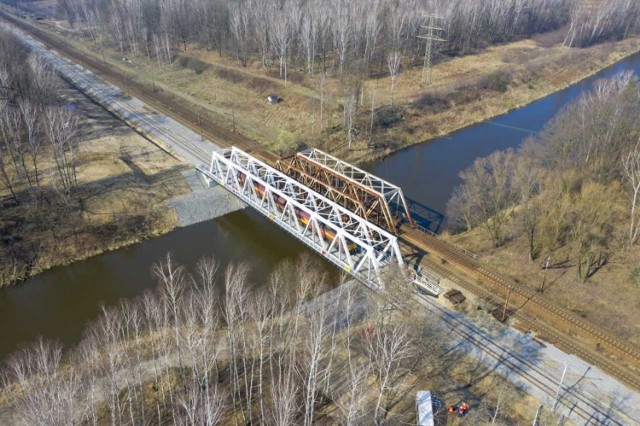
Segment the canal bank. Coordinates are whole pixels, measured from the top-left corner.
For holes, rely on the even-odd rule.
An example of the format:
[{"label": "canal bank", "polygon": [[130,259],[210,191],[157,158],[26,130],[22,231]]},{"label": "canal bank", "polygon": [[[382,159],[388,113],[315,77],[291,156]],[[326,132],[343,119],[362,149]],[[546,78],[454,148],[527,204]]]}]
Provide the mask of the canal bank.
[{"label": "canal bank", "polygon": [[[68,346],[78,342],[85,327],[97,317],[101,305],[114,306],[121,300],[133,298],[156,286],[149,272],[151,265],[163,257],[167,251],[173,252],[178,262],[191,266],[202,256],[215,256],[223,267],[231,261],[247,261],[253,265],[252,279],[256,284],[265,283],[265,278],[277,263],[286,259],[294,259],[302,253],[311,253],[306,248],[254,212],[246,209],[217,219],[178,229],[164,236],[41,274],[24,285],[0,292],[0,358],[4,359],[20,345],[32,340],[39,335],[60,340]],[[452,190],[459,181],[458,173],[472,163],[475,158],[486,155],[496,150],[519,146],[528,136],[535,135],[553,115],[578,96],[581,91],[589,89],[596,79],[607,77],[624,70],[640,71],[640,55],[635,55],[579,84],[489,122],[474,126],[440,139],[399,152],[369,167],[372,172],[401,186],[409,197],[437,211],[443,212]]]},{"label": "canal bank", "polygon": [[471,165],[476,158],[487,156],[495,151],[519,147],[528,137],[534,137],[542,130],[546,123],[567,105],[577,99],[583,91],[590,90],[598,79],[609,78],[623,71],[631,71],[640,76],[640,53],[636,53],[605,69],[569,87],[523,107],[482,123],[471,126],[437,139],[430,140],[418,145],[414,145],[393,154],[378,162],[366,164],[365,169],[403,188],[405,196],[443,215],[454,188],[460,183],[459,173]]}]

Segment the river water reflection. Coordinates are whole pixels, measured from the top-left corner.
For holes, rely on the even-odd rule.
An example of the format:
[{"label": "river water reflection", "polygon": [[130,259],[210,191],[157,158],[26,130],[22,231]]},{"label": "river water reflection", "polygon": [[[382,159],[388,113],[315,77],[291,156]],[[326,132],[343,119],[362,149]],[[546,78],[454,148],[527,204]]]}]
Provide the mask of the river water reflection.
[{"label": "river water reflection", "polygon": [[[167,235],[113,252],[107,253],[63,267],[52,269],[18,286],[0,291],[0,360],[4,359],[19,346],[40,336],[59,340],[66,346],[73,345],[81,339],[85,327],[98,317],[101,305],[110,306],[116,305],[121,299],[133,298],[157,286],[150,273],[153,263],[161,259],[170,251],[177,262],[191,268],[203,256],[214,256],[223,267],[230,262],[250,262],[252,269],[251,280],[254,285],[261,285],[275,265],[284,259],[294,260],[303,253],[312,253],[304,245],[249,209],[245,209],[214,220],[179,229]],[[335,280],[337,273],[328,263],[322,262],[323,266]]]}]

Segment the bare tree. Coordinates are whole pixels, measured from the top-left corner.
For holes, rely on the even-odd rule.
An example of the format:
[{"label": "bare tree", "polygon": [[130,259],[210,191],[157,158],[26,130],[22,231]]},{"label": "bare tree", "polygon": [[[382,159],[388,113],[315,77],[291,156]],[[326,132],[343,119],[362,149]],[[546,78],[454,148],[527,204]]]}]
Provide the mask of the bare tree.
[{"label": "bare tree", "polygon": [[484,226],[491,238],[495,247],[499,246],[504,242],[505,226],[509,213],[508,209],[512,206],[515,200],[515,194],[512,182],[514,163],[514,153],[511,149],[504,152],[496,152],[485,158],[477,159],[471,167],[463,171],[460,175],[463,181],[462,187],[454,193],[454,204],[450,204],[449,215],[463,217],[462,221],[471,226]]},{"label": "bare tree", "polygon": [[271,22],[272,26],[270,32],[276,53],[279,59],[280,71],[280,77],[284,79],[285,85],[287,84],[287,55],[289,47],[293,40],[294,32],[297,28],[297,23],[298,19],[297,13],[298,9],[290,5],[284,4],[280,10],[276,11]]},{"label": "bare tree", "polygon": [[[251,417],[251,408],[246,413],[242,405],[242,398],[243,390],[241,384],[241,374],[247,370],[241,370],[240,362],[244,368],[246,360],[244,356],[243,347],[245,337],[243,327],[247,315],[246,306],[248,294],[247,282],[248,274],[248,265],[244,264],[230,264],[225,272],[225,283],[224,316],[227,328],[227,338],[229,350],[229,361],[233,384],[233,398],[234,408],[240,408],[243,417],[247,422]],[[246,395],[247,407],[251,407],[250,395]],[[245,380],[245,391],[249,389]]]},{"label": "bare tree", "polygon": [[28,64],[33,76],[32,80],[35,87],[36,93],[35,97],[38,102],[45,105],[51,103],[57,96],[60,89],[60,80],[52,66],[47,60],[34,54],[30,54],[28,60]]},{"label": "bare tree", "polygon": [[395,323],[393,325],[380,322],[376,324],[375,331],[370,338],[368,349],[374,372],[377,378],[377,393],[374,411],[374,419],[376,424],[380,424],[386,416],[386,409],[383,404],[385,397],[394,387],[394,380],[400,366],[401,362],[411,356],[413,347],[411,343],[409,331],[406,326],[407,325]]},{"label": "bare tree", "polygon": [[356,131],[356,123],[358,104],[358,94],[359,92],[358,87],[347,87],[343,103],[343,111],[344,127],[346,130],[348,143],[348,147],[350,150],[355,139]]},{"label": "bare tree", "polygon": [[18,107],[20,111],[25,131],[26,140],[32,162],[34,178],[37,187],[40,187],[40,182],[38,170],[38,158],[42,144],[42,138],[38,135],[39,117],[39,112],[35,105],[29,100],[25,98],[20,98],[18,101]]},{"label": "bare tree", "polygon": [[627,186],[630,203],[629,222],[629,244],[632,245],[637,241],[640,234],[640,140],[623,160],[623,168]]},{"label": "bare tree", "polygon": [[387,57],[387,63],[390,75],[391,83],[391,96],[390,105],[392,109],[394,106],[394,97],[395,89],[397,82],[399,74],[402,57],[401,53],[397,51],[392,51]]},{"label": "bare tree", "polygon": [[530,260],[535,260],[539,254],[540,248],[537,233],[538,219],[540,212],[540,206],[536,199],[540,185],[540,173],[534,165],[529,156],[520,156],[518,159],[513,180],[514,180],[514,189],[516,196],[520,197],[519,202],[521,210],[520,214],[521,224],[526,235],[529,255]]},{"label": "bare tree", "polygon": [[20,385],[22,391],[16,396],[15,405],[19,415],[27,424],[38,425],[67,425],[76,424],[81,421],[85,413],[85,407],[80,398],[82,387],[81,381],[73,368],[62,374],[62,350],[60,344],[55,344],[39,339],[36,343],[20,352],[9,361],[9,369]]},{"label": "bare tree", "polygon": [[53,149],[53,153],[59,176],[65,190],[69,194],[77,185],[77,181],[76,158],[75,154],[76,146],[76,140],[79,129],[79,120],[77,115],[66,107],[47,107],[44,114],[43,121],[44,132],[48,139]]}]

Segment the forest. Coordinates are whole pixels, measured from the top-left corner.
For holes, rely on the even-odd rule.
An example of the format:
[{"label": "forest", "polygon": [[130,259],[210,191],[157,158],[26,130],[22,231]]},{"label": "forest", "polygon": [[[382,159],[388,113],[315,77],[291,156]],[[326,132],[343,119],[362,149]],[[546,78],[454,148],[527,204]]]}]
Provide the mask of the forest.
[{"label": "forest", "polygon": [[281,77],[286,79],[288,66],[295,66],[309,73],[331,70],[372,74],[389,71],[392,75],[398,73],[401,66],[422,65],[426,43],[419,37],[431,31],[445,41],[434,44],[434,50],[444,55],[462,55],[495,43],[503,43],[569,25],[565,44],[571,46],[586,46],[606,40],[622,39],[638,29],[640,6],[637,2],[626,0],[587,2],[576,0],[377,0],[321,0],[317,1],[271,0],[59,0],[59,9],[72,25],[76,24],[95,40],[105,38],[122,53],[143,54],[162,63],[172,63],[179,48],[186,49],[187,43],[197,43],[205,48],[235,57],[243,65],[256,60],[267,66],[277,64]]},{"label": "forest", "polygon": [[[66,108],[60,96],[61,80],[49,64],[43,59],[33,54],[17,39],[5,32],[0,32],[0,140],[2,144],[0,151],[0,178],[3,185],[9,192],[11,201],[16,204],[42,196],[45,188],[53,189],[62,196],[68,196],[77,183],[74,152],[75,142],[79,129],[77,116],[70,108]],[[53,160],[55,164],[55,171],[39,168],[39,163]],[[52,158],[39,158],[46,155]]]},{"label": "forest", "polygon": [[607,80],[599,80],[590,92],[585,93],[550,122],[539,136],[529,139],[520,149],[496,152],[488,157],[477,159],[471,167],[461,173],[462,183],[455,191],[448,205],[448,216],[453,226],[460,230],[482,227],[496,248],[519,237],[525,238],[528,256],[532,260],[548,258],[566,258],[576,265],[578,277],[584,282],[606,264],[612,253],[637,244],[640,236],[640,95],[637,78],[632,72],[625,72]]},{"label": "forest", "polygon": [[[257,287],[251,280],[247,263],[231,263],[223,271],[214,258],[202,258],[191,272],[168,255],[151,268],[158,285],[156,290],[103,312],[76,348],[64,353],[59,344],[41,340],[18,351],[0,371],[0,412],[8,406],[12,415],[30,425],[72,424],[174,424],[178,425],[251,424],[297,425],[326,424],[360,425],[415,421],[414,401],[416,375],[442,390],[440,396],[454,388],[450,371],[466,362],[460,354],[448,347],[438,333],[436,324],[414,310],[413,314],[390,308],[389,301],[379,298],[357,284],[345,284],[324,295],[333,285],[314,259],[307,257],[282,263]],[[520,393],[501,379],[491,383],[500,391],[495,398],[484,393],[466,419],[471,424],[509,424],[508,404],[518,399]],[[478,364],[472,370],[471,377],[486,378],[491,374]],[[438,415],[445,415],[446,407],[440,406]]]},{"label": "forest", "polygon": [[38,255],[43,241],[25,241],[23,233],[13,232],[19,223],[26,223],[25,229],[33,231],[41,225],[55,234],[57,218],[52,213],[80,209],[76,195],[78,186],[77,171],[77,141],[83,130],[77,112],[67,105],[62,97],[62,80],[45,60],[33,54],[18,40],[4,31],[0,31],[0,209],[3,224],[0,228],[0,287],[11,284],[27,275]]}]

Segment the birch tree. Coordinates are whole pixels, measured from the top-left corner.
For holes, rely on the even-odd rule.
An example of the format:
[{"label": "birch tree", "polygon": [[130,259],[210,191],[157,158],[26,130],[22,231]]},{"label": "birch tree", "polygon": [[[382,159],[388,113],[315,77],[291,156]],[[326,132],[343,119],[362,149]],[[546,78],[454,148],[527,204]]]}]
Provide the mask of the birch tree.
[{"label": "birch tree", "polygon": [[391,83],[391,92],[390,105],[392,109],[394,106],[394,95],[397,82],[401,65],[402,57],[401,53],[397,51],[393,51],[388,55],[387,59],[387,63],[390,75]]},{"label": "birch tree", "polygon": [[636,243],[640,234],[640,140],[634,148],[630,150],[626,157],[623,160],[623,170],[626,181],[627,191],[629,198],[630,207],[629,212],[629,229],[628,234],[629,244],[632,245]]},{"label": "birch tree", "polygon": [[378,323],[375,327],[375,331],[369,341],[369,351],[373,369],[377,379],[376,384],[377,388],[374,412],[374,421],[378,424],[382,423],[386,415],[386,409],[383,405],[386,396],[393,390],[395,385],[394,380],[402,362],[411,356],[412,352],[412,347],[409,331],[405,325],[399,324],[391,324]]}]

